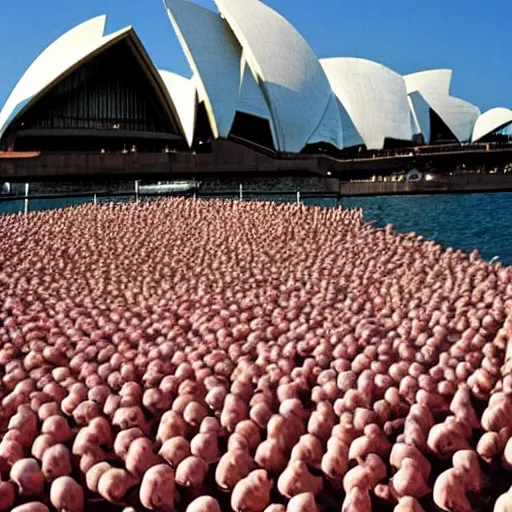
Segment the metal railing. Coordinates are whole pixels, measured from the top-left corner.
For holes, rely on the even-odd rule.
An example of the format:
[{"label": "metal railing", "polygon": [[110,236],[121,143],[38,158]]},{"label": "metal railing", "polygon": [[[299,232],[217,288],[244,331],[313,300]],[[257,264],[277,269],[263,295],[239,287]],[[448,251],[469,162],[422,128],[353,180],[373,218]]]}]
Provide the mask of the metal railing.
[{"label": "metal railing", "polygon": [[[141,191],[139,180],[136,180],[132,191],[119,191],[115,192],[103,190],[82,192],[50,193],[30,193],[30,185],[26,182],[23,193],[12,193],[0,195],[0,215],[7,213],[22,213],[27,216],[31,211],[36,211],[81,205],[89,203],[96,205],[107,202],[137,202],[168,197],[181,197],[199,199],[237,199],[241,201],[246,200],[266,200],[301,203],[313,200],[319,200],[330,202],[332,206],[338,206],[341,198],[338,192],[287,190],[259,190],[245,189],[242,183],[238,189],[228,190],[203,190],[198,187],[192,187],[187,190],[164,190],[160,192]],[[7,204],[14,205],[19,204],[19,208],[15,208],[13,212],[1,207]],[[47,202],[48,208],[42,208],[40,203]]]}]

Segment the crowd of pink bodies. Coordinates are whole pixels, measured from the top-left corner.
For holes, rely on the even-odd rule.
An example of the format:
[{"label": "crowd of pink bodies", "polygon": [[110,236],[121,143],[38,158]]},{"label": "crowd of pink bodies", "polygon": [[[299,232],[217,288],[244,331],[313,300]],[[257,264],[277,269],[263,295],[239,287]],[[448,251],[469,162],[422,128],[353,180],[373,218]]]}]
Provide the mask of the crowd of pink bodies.
[{"label": "crowd of pink bodies", "polygon": [[[230,506],[234,512],[372,511],[419,512],[432,500],[441,511],[471,512],[474,497],[491,491],[486,468],[512,468],[512,360],[506,346],[512,337],[512,269],[484,262],[476,252],[468,256],[412,234],[395,234],[391,226],[381,231],[363,222],[362,211],[250,202],[166,200],[148,204],[86,206],[57,211],[0,217],[0,512],[81,512],[109,502],[127,510],[217,512]],[[512,490],[490,505],[497,512],[512,510]]]}]

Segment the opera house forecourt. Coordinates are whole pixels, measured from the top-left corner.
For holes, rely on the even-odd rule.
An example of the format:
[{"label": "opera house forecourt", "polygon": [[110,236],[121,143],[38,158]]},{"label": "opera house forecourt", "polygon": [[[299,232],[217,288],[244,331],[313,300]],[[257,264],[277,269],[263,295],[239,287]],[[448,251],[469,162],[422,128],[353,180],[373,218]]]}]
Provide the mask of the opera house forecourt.
[{"label": "opera house forecourt", "polygon": [[379,63],[360,58],[337,57],[318,59],[308,43],[288,20],[259,0],[217,0],[218,13],[185,0],[165,0],[165,8],[192,71],[190,80],[167,70],[157,70],[133,28],[127,27],[111,34],[105,34],[105,15],[89,20],[65,33],[40,54],[20,79],[0,112],[0,147],[5,151],[106,151],[160,152],[166,149],[187,152],[210,141],[231,141],[253,144],[281,155],[323,153],[342,159],[366,151],[426,145],[475,143],[492,140],[512,121],[512,111],[505,108],[493,109],[482,114],[478,107],[450,94],[452,71],[445,69],[423,71],[403,76]]}]

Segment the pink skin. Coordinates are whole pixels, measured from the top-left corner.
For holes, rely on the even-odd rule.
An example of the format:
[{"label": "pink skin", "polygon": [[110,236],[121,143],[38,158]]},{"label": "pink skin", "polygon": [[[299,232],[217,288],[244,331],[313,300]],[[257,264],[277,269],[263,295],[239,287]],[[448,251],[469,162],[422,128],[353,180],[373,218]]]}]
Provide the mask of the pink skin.
[{"label": "pink skin", "polygon": [[201,496],[190,503],[185,512],[221,512],[221,508],[218,502],[213,498],[209,496]]},{"label": "pink skin", "polygon": [[224,401],[222,412],[220,417],[221,425],[229,432],[233,432],[237,424],[248,417],[248,409],[247,405],[238,395],[228,394]]},{"label": "pink skin", "polygon": [[62,411],[66,416],[70,416],[83,399],[80,395],[70,392],[67,397],[64,398],[60,404],[60,407]]},{"label": "pink skin", "polygon": [[8,474],[12,466],[19,460],[23,458],[24,452],[23,448],[18,442],[5,439],[0,442],[0,474]]},{"label": "pink skin", "polygon": [[159,464],[147,470],[143,477],[139,493],[140,500],[143,506],[150,510],[167,511],[172,512],[174,509],[175,485],[174,480],[174,472],[167,464]]},{"label": "pink skin", "polygon": [[469,444],[465,436],[468,434],[464,431],[463,427],[455,422],[447,422],[446,419],[444,423],[435,425],[430,430],[427,442],[429,448],[438,458],[443,459],[451,458],[452,455],[459,450],[464,450],[469,448]]},{"label": "pink skin", "polygon": [[47,482],[51,482],[57,478],[70,475],[72,471],[71,462],[71,456],[67,447],[61,444],[57,444],[48,448],[44,453],[42,459],[42,465],[41,465],[43,474]]},{"label": "pink skin", "polygon": [[150,439],[143,437],[138,437],[130,444],[125,461],[126,469],[132,474],[140,477],[151,467],[158,463],[158,459],[153,450],[153,444]]},{"label": "pink skin", "polygon": [[99,416],[100,414],[100,409],[99,405],[95,402],[87,400],[79,404],[73,412],[73,418],[78,426],[83,426],[89,424],[91,420]]},{"label": "pink skin", "polygon": [[374,454],[370,454],[363,463],[353,468],[347,472],[343,480],[343,486],[346,493],[348,493],[355,487],[370,489],[376,486],[387,474],[387,470],[381,458]]},{"label": "pink skin", "polygon": [[365,488],[353,487],[347,494],[343,502],[342,507],[342,512],[372,512],[371,502],[368,490]]},{"label": "pink skin", "polygon": [[99,481],[102,475],[107,471],[113,467],[106,462],[101,462],[96,464],[89,469],[86,474],[86,484],[88,489],[92,492],[97,493],[98,491],[98,487]]},{"label": "pink skin", "polygon": [[481,492],[484,485],[484,476],[480,468],[479,459],[477,452],[470,449],[468,450],[461,450],[455,453],[452,459],[454,468],[463,469],[465,472],[466,490],[476,493]]},{"label": "pink skin", "polygon": [[46,434],[42,434],[37,437],[32,445],[31,452],[32,456],[37,459],[41,460],[45,451],[52,445],[56,444],[54,439],[52,435]]},{"label": "pink skin", "polygon": [[13,508],[15,500],[15,487],[13,483],[9,482],[0,482],[0,512],[7,512]]},{"label": "pink skin", "polygon": [[350,460],[354,460],[360,458],[364,459],[369,453],[375,453],[385,459],[391,448],[391,444],[380,428],[376,424],[371,424],[364,428],[365,435],[354,440],[350,446],[349,457]]},{"label": "pink skin", "polygon": [[512,509],[512,493],[510,489],[509,490],[509,491],[499,496],[494,506],[494,512],[510,512]]},{"label": "pink skin", "polygon": [[197,431],[201,422],[208,414],[206,408],[197,402],[193,401],[188,404],[185,408],[183,412],[183,418],[187,424]]},{"label": "pink skin", "polygon": [[326,477],[333,481],[341,481],[345,475],[348,469],[348,449],[347,445],[338,439],[331,437],[327,445],[327,452],[323,457],[321,463],[321,468]]},{"label": "pink skin", "polygon": [[111,392],[108,386],[102,385],[98,385],[90,389],[88,393],[88,400],[94,401],[99,405],[102,410],[107,399]]},{"label": "pink skin", "polygon": [[296,398],[290,398],[285,400],[280,404],[279,409],[279,414],[283,416],[290,414],[294,415],[303,420],[306,416],[306,413],[302,404],[300,400]]},{"label": "pink skin", "polygon": [[237,483],[248,475],[254,464],[251,458],[247,452],[243,450],[230,450],[221,457],[221,458],[215,472],[215,479],[217,484],[221,489],[228,490],[232,490]]},{"label": "pink skin", "polygon": [[480,427],[480,423],[471,403],[471,393],[469,387],[466,385],[460,385],[450,404],[450,411],[461,421],[476,429]]},{"label": "pink skin", "polygon": [[390,456],[389,461],[392,467],[399,470],[402,466],[402,463],[406,458],[414,460],[416,463],[419,471],[425,481],[428,481],[431,470],[431,466],[429,462],[422,453],[414,446],[401,443],[397,443],[393,445]]},{"label": "pink skin", "polygon": [[260,430],[257,424],[253,420],[247,419],[249,420],[244,420],[237,424],[235,428],[235,433],[241,434],[248,442],[248,446],[251,453],[254,453],[261,441],[261,437]]},{"label": "pink skin", "polygon": [[50,492],[50,498],[52,505],[56,508],[58,512],[83,512],[84,508],[84,492],[81,486],[69,476],[63,476],[53,481]]},{"label": "pink skin", "polygon": [[145,391],[142,398],[142,403],[145,408],[153,414],[158,414],[159,411],[169,410],[168,409],[170,405],[170,401],[161,390],[152,388]]},{"label": "pink skin", "polygon": [[112,425],[118,427],[122,430],[126,430],[135,427],[139,427],[144,433],[147,429],[147,424],[142,411],[139,406],[130,406],[126,407],[122,407],[116,410],[113,417],[112,421]]},{"label": "pink skin", "polygon": [[497,456],[503,454],[503,465],[512,469],[512,445],[507,448],[510,436],[508,428],[504,428],[499,433],[493,432],[487,432],[482,435],[477,445],[476,450],[481,459],[485,461],[487,464],[491,464]]},{"label": "pink skin", "polygon": [[206,396],[205,401],[213,410],[217,411],[221,411],[226,397],[228,393],[224,387],[219,386],[210,390]]},{"label": "pink skin", "polygon": [[[479,456],[492,464],[512,460],[499,432],[512,426],[512,366],[504,356],[512,330],[510,269],[440,247],[413,234],[399,234],[365,225],[360,210],[304,208],[266,203],[237,204],[226,202],[166,200],[153,204],[82,208],[36,214],[27,219],[10,216],[0,218],[0,231],[8,233],[0,242],[0,363],[5,367],[1,394],[4,435],[0,444],[0,469],[4,480],[16,459],[49,447],[34,441],[36,435],[47,432],[76,453],[75,471],[112,456],[107,430],[121,431],[136,425],[147,438],[159,432],[154,450],[177,434],[190,443],[204,423],[197,421],[205,411],[221,422],[231,450],[246,442],[249,454],[280,476],[291,458],[318,459],[299,440],[307,433],[316,436],[326,452],[320,459],[327,476],[361,478],[365,493],[375,482],[367,474],[335,466],[336,458],[347,452],[331,438],[339,438],[362,465],[376,452],[388,458],[384,448],[365,447],[366,427],[377,423],[384,433],[436,459],[466,447],[480,420],[470,404],[474,397],[489,401],[480,423],[487,432],[476,446]],[[18,421],[27,405],[39,415],[29,441]],[[180,419],[158,422],[168,403]],[[256,423],[252,433],[239,432],[248,417]],[[312,414],[300,403],[308,395],[316,408]],[[438,427],[436,423],[450,410],[453,416]],[[94,419],[103,419],[108,429],[98,423],[90,430]],[[133,418],[122,418],[133,407]],[[12,429],[4,430],[14,415]],[[474,470],[464,465],[464,476]],[[105,239],[112,250],[104,253]],[[141,232],[152,234],[141,241]],[[200,433],[222,434],[209,429]],[[191,263],[198,272],[188,272]]]},{"label": "pink skin", "polygon": [[37,415],[27,406],[21,406],[18,410],[17,414],[11,417],[8,425],[8,429],[16,429],[20,431],[21,435],[18,440],[23,447],[30,447],[37,435]]},{"label": "pink skin", "polygon": [[208,416],[203,419],[199,428],[199,433],[207,433],[209,432],[217,434],[220,437],[225,435],[225,432],[223,428],[220,424],[220,421],[215,417]]},{"label": "pink skin", "polygon": [[41,406],[38,411],[38,416],[39,420],[43,422],[48,418],[53,415],[58,415],[59,413],[59,407],[57,403],[55,402],[49,402],[42,405]]},{"label": "pink skin", "polygon": [[332,432],[332,436],[338,439],[344,443],[349,447],[352,442],[357,436],[357,434],[352,423],[347,422],[341,423],[340,419],[340,424],[333,427]]},{"label": "pink skin", "polygon": [[415,498],[406,496],[400,499],[398,503],[393,512],[425,512],[418,501]]},{"label": "pink skin", "polygon": [[208,464],[212,464],[220,459],[219,453],[218,438],[215,433],[199,433],[191,440],[190,449],[192,454],[201,458]]},{"label": "pink skin", "polygon": [[73,455],[81,456],[91,447],[99,447],[100,443],[100,439],[97,433],[90,428],[86,427],[79,430],[77,434],[73,443],[72,450]]},{"label": "pink skin", "polygon": [[183,460],[177,467],[175,477],[176,483],[183,487],[192,488],[198,488],[202,485],[208,470],[208,464],[201,458],[194,456],[190,456]]},{"label": "pink skin", "polygon": [[119,503],[123,501],[128,491],[138,483],[137,478],[124,469],[112,468],[102,473],[97,484],[98,492],[104,499],[112,503]]},{"label": "pink skin", "polygon": [[498,432],[505,427],[512,428],[512,399],[509,397],[498,393],[491,396],[488,406],[484,412],[481,419],[482,426],[485,430],[490,431]]},{"label": "pink skin", "polygon": [[125,458],[132,443],[136,439],[144,436],[142,430],[137,427],[132,428],[127,430],[120,431],[117,435],[115,439],[114,446],[114,451],[117,456],[123,459]]},{"label": "pink skin", "polygon": [[300,439],[291,452],[290,461],[302,461],[314,467],[319,468],[324,454],[322,444],[318,438],[310,434],[304,434]]},{"label": "pink skin", "polygon": [[285,454],[280,445],[279,441],[270,438],[260,444],[257,449],[254,458],[257,464],[268,471],[269,473],[276,474],[280,473],[285,467],[287,463],[287,459]]},{"label": "pink skin", "polygon": [[263,402],[264,403],[259,403],[253,406],[252,407],[249,413],[250,418],[262,429],[265,429],[272,415],[272,410],[267,404]]},{"label": "pink skin", "polygon": [[309,471],[305,463],[300,461],[290,462],[286,469],[279,477],[277,485],[279,492],[284,496],[290,498],[304,492],[309,492],[315,495],[321,491],[323,485],[321,477],[313,476]]},{"label": "pink skin", "polygon": [[191,455],[191,451],[189,442],[183,437],[179,436],[167,440],[162,446],[159,451],[158,455],[167,461],[173,468],[177,468],[180,462]]},{"label": "pink skin", "polygon": [[379,484],[374,487],[373,491],[375,495],[379,500],[388,505],[392,505],[396,503],[396,499],[391,490],[391,485]]},{"label": "pink skin", "polygon": [[177,413],[173,411],[167,411],[162,417],[159,424],[156,439],[162,443],[173,437],[185,437],[187,432],[187,426],[183,418]]},{"label": "pink skin", "polygon": [[418,498],[422,498],[431,491],[430,490],[425,480],[421,474],[421,470],[420,466],[415,459],[406,458],[401,461],[401,467],[393,477],[390,483],[390,487],[394,496],[398,499],[407,496]]},{"label": "pink skin", "polygon": [[263,512],[270,502],[270,495],[272,483],[267,474],[264,470],[255,470],[246,477],[237,483],[233,491],[231,498],[231,506],[234,512]]},{"label": "pink skin", "polygon": [[89,445],[85,447],[85,448],[80,458],[79,465],[81,472],[86,473],[94,465],[100,462],[105,461],[107,457],[104,451],[99,447],[95,445]]},{"label": "pink skin", "polygon": [[294,497],[289,501],[287,509],[290,512],[319,512],[319,510],[315,500],[315,496],[311,493],[303,493]]},{"label": "pink skin", "polygon": [[17,486],[19,495],[25,497],[42,495],[44,486],[44,477],[38,464],[35,459],[21,459],[16,462],[13,465],[10,472],[10,478]]},{"label": "pink skin", "polygon": [[112,447],[113,443],[113,439],[112,430],[110,424],[106,418],[102,417],[96,417],[89,421],[88,429],[97,436],[99,444],[106,447]]},{"label": "pink skin", "polygon": [[61,416],[55,415],[46,419],[43,423],[41,430],[42,434],[51,434],[57,443],[66,443],[73,438],[73,432],[65,418]]},{"label": "pink skin", "polygon": [[462,512],[472,512],[472,507],[466,495],[464,470],[459,468],[451,468],[442,473],[436,480],[433,491],[433,498],[435,503],[441,510],[449,512],[456,510]]},{"label": "pink skin", "polygon": [[38,502],[29,502],[11,509],[11,512],[49,512],[49,510],[47,506],[42,503]]}]

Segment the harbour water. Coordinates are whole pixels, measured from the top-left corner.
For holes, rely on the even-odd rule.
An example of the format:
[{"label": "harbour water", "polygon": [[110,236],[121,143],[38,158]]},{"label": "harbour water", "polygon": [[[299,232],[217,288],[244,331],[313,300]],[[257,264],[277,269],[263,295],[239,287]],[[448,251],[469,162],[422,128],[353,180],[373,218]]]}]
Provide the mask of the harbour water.
[{"label": "harbour water", "polygon": [[[359,207],[363,208],[366,220],[375,222],[376,226],[382,227],[391,222],[397,231],[413,231],[426,238],[435,240],[444,246],[469,251],[477,248],[483,257],[489,260],[495,258],[507,265],[512,265],[512,193],[497,193],[487,194],[462,194],[361,197],[343,198],[341,204],[348,208]],[[30,200],[30,211],[67,207],[92,202],[93,196],[71,199],[45,200]],[[23,201],[0,203],[0,214],[23,212]],[[308,204],[316,204],[324,206],[333,206],[337,203],[335,199],[309,198],[302,201]],[[280,196],[281,201],[297,201],[297,196]],[[262,199],[262,197],[246,197],[245,199]],[[103,202],[111,200],[107,198],[102,198],[97,200]],[[231,197],[225,194],[221,197]],[[121,198],[125,201],[130,198]]]},{"label": "harbour water", "polygon": [[380,227],[392,222],[398,231],[414,231],[426,238],[435,240],[444,246],[469,251],[477,248],[483,257],[489,260],[496,257],[505,264],[512,265],[512,193],[501,193],[485,194],[473,194],[402,196],[347,198],[342,200],[342,204],[347,207],[363,207],[366,220],[374,220]]}]

